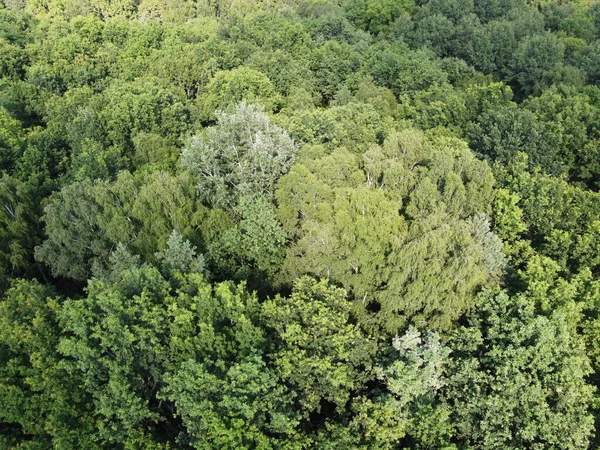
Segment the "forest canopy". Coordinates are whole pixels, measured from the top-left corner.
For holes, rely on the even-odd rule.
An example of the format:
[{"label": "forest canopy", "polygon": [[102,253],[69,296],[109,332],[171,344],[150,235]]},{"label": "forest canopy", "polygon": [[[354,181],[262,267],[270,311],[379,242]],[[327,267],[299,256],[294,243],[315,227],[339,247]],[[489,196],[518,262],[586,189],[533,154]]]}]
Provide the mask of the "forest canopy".
[{"label": "forest canopy", "polygon": [[547,0],[0,0],[0,448],[19,450],[68,449],[249,449],[276,450],[327,449],[397,450],[594,449],[600,445],[600,2]]}]

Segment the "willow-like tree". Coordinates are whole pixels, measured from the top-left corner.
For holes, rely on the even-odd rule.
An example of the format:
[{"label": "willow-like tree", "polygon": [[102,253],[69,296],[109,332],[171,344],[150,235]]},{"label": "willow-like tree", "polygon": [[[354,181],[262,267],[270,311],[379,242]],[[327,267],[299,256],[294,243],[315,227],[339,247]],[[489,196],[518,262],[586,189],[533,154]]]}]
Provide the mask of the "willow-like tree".
[{"label": "willow-like tree", "polygon": [[343,284],[354,300],[355,307],[363,323],[394,333],[410,322],[429,325],[435,329],[448,330],[457,318],[473,304],[475,290],[501,274],[504,261],[501,242],[490,230],[485,215],[493,198],[493,177],[487,164],[475,159],[464,142],[454,139],[438,138],[432,141],[416,130],[391,135],[382,147],[375,147],[359,158],[342,149],[315,161],[301,161],[280,181],[278,193],[280,218],[294,240],[284,263],[282,281],[289,280],[305,272],[327,277]]}]

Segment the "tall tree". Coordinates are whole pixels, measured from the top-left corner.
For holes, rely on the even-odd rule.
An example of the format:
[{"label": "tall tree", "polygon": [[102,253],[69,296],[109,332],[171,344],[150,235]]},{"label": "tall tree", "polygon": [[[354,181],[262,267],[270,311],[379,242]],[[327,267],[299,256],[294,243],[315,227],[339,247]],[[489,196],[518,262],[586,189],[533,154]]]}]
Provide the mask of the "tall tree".
[{"label": "tall tree", "polygon": [[205,216],[206,210],[200,203],[188,175],[175,176],[162,172],[139,173],[135,175],[122,171],[114,182],[99,180],[93,182],[87,179],[68,185],[52,196],[44,211],[45,230],[48,238],[36,249],[36,258],[49,266],[54,274],[84,280],[90,275],[93,266],[106,264],[109,255],[120,242],[127,245],[146,260],[152,261],[156,252],[163,249],[168,238],[174,229],[197,246],[203,243],[198,228]]},{"label": "tall tree", "polygon": [[327,277],[343,284],[350,294],[363,324],[382,328],[386,333],[395,333],[410,321],[446,331],[472,304],[476,288],[501,275],[504,260],[501,243],[490,231],[486,218],[478,214],[487,212],[493,197],[493,178],[488,165],[475,159],[463,142],[451,139],[428,140],[422,133],[410,130],[391,135],[381,147],[374,147],[360,159],[341,149],[318,160],[298,164],[280,181],[278,190],[279,212],[284,226],[295,238],[284,263],[283,280],[290,280],[305,272]]}]

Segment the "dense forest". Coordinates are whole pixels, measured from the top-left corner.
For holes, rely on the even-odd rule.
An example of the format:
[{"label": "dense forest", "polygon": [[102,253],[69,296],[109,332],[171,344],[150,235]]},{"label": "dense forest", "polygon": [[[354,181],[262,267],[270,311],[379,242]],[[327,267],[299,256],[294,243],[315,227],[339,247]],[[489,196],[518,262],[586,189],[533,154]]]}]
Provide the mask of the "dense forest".
[{"label": "dense forest", "polygon": [[600,2],[552,0],[0,0],[0,449],[63,449],[283,449],[455,449],[586,449],[600,446]]}]

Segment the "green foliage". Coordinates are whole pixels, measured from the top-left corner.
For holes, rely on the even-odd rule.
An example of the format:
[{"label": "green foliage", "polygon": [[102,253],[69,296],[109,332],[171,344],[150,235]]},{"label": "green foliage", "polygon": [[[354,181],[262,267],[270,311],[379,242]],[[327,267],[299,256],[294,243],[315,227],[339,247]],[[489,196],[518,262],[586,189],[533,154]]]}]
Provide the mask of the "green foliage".
[{"label": "green foliage", "polygon": [[288,280],[306,272],[328,277],[343,284],[350,292],[363,323],[381,326],[387,333],[396,333],[408,320],[443,330],[450,328],[452,321],[470,307],[476,287],[499,275],[504,258],[499,244],[490,233],[486,218],[473,218],[479,213],[486,212],[493,195],[492,190],[493,178],[487,165],[475,159],[463,142],[450,139],[429,140],[417,131],[406,131],[389,137],[382,148],[374,148],[363,156],[362,161],[342,149],[307,165],[299,163],[281,180],[278,194],[279,210],[283,225],[296,237],[283,265]]},{"label": "green foliage", "polygon": [[360,449],[582,449],[599,447],[600,325],[600,158],[600,4],[551,0],[300,0],[0,0],[0,447],[10,449]]},{"label": "green foliage", "polygon": [[266,321],[278,348],[270,356],[274,362],[276,372],[284,384],[291,387],[299,411],[307,418],[310,412],[320,412],[325,402],[332,403],[340,413],[350,398],[351,392],[359,388],[362,382],[369,378],[375,348],[366,338],[355,324],[349,323],[350,309],[346,299],[346,292],[342,289],[329,286],[326,281],[317,282],[310,278],[304,277],[296,280],[292,294],[289,298],[278,297],[264,304],[263,308]]},{"label": "green foliage", "polygon": [[[19,274],[27,270],[31,264],[33,249],[39,238],[36,232],[37,212],[30,192],[26,185],[13,177],[6,175],[0,178],[0,263],[1,273],[8,274]],[[4,280],[0,277],[0,289],[4,288]]]},{"label": "green foliage", "polygon": [[430,52],[423,50],[399,53],[399,50],[390,50],[379,52],[374,55],[374,60],[371,66],[371,74],[376,81],[380,84],[391,89],[397,96],[403,93],[424,90],[434,85],[441,84],[447,81],[447,74],[443,72],[438,61],[435,60]]},{"label": "green foliage", "polygon": [[[538,98],[527,100],[526,109],[533,111],[546,128],[545,133],[556,149],[555,164],[562,164],[564,172],[568,173],[571,179],[584,182],[593,188],[594,181],[598,178],[598,168],[594,159],[595,147],[600,136],[597,122],[600,112],[598,103],[594,101],[592,96],[585,93],[579,93],[572,89],[549,89]],[[542,168],[549,166],[547,162]]]},{"label": "green foliage", "polygon": [[581,52],[576,63],[578,67],[585,71],[589,82],[598,86],[600,83],[600,70],[598,69],[600,61],[600,41],[598,39],[584,48]]},{"label": "green foliage", "polygon": [[397,117],[403,119],[410,119],[420,127],[427,129],[439,127],[449,127],[463,126],[467,119],[467,107],[464,96],[459,94],[448,84],[431,86],[429,89],[409,94],[402,95],[400,98],[401,103],[396,112]]},{"label": "green foliage", "polygon": [[[315,144],[323,144],[332,149],[341,145],[354,152],[363,152],[376,143],[390,132],[392,128],[391,120],[378,112],[375,105],[357,102],[352,99],[348,104],[332,107],[325,110],[318,109],[298,110],[290,111],[289,116],[279,119],[284,127],[289,130],[292,137],[302,143]],[[389,104],[379,106],[390,109]]]},{"label": "green foliage", "polygon": [[547,33],[533,36],[523,41],[514,53],[512,64],[514,75],[514,79],[518,84],[523,95],[533,94],[539,94],[542,90],[556,82],[560,81],[562,77],[561,68],[564,52],[564,47],[554,34]]},{"label": "green foliage", "polygon": [[284,259],[288,235],[281,225],[274,207],[265,196],[245,196],[240,199],[239,204],[234,211],[239,220],[238,224],[225,230],[215,239],[207,243],[207,257],[214,269],[215,275],[221,279],[246,280],[251,288],[261,291],[267,287],[280,267]]},{"label": "green foliage", "polygon": [[156,269],[130,267],[122,272],[118,281],[112,285],[96,279],[89,283],[86,297],[80,300],[67,300],[61,312],[61,324],[70,333],[60,341],[59,351],[69,358],[70,370],[81,374],[83,388],[93,398],[99,437],[110,445],[122,443],[146,429],[160,418],[160,408],[155,400],[157,391],[160,387],[167,357],[164,338],[168,325],[165,301],[171,288]]},{"label": "green foliage", "polygon": [[100,231],[98,220],[100,216],[100,208],[94,201],[95,190],[92,182],[87,180],[64,187],[59,193],[55,195],[53,201],[46,207],[43,219],[46,223],[46,232],[48,239],[36,249],[36,259],[49,264],[54,274],[66,275],[78,279],[85,279],[89,276],[92,263],[87,262],[96,255],[107,257],[110,250],[110,242]]},{"label": "green foliage", "polygon": [[36,258],[50,267],[54,274],[84,280],[89,276],[94,265],[107,263],[109,255],[119,242],[125,244],[146,259],[151,260],[155,252],[162,249],[174,229],[195,244],[201,244],[201,236],[195,232],[205,214],[205,209],[198,200],[188,176],[173,176],[163,172],[153,172],[147,175],[134,175],[123,171],[114,182],[84,180],[67,185],[60,191],[54,194],[45,209],[43,218],[45,222],[48,239],[36,248]]},{"label": "green foliage", "polygon": [[[371,422],[372,429],[365,428],[365,433],[372,446],[378,448],[394,448],[407,434],[415,441],[414,448],[451,448],[449,444],[452,428],[449,418],[451,410],[436,398],[446,385],[445,367],[449,362],[450,349],[441,343],[438,335],[430,332],[424,336],[414,327],[410,327],[403,336],[396,336],[393,341],[394,352],[387,366],[378,368],[378,379],[385,385],[385,389],[375,399],[373,403],[359,406],[358,418]],[[371,418],[364,417],[370,413]]]},{"label": "green foliage", "polygon": [[480,154],[491,159],[506,164],[516,159],[519,152],[527,152],[532,167],[542,167],[545,171],[556,174],[564,170],[559,164],[556,142],[550,141],[548,133],[536,114],[511,103],[507,105],[485,111],[478,119],[477,123],[471,130],[473,149]]},{"label": "green foliage", "polygon": [[247,293],[243,285],[236,287],[230,283],[223,283],[212,288],[196,276],[189,276],[183,283],[170,311],[170,353],[173,359],[173,366],[165,378],[166,385],[159,396],[173,402],[186,427],[185,441],[198,449],[211,448],[216,444],[221,448],[272,448],[272,441],[294,435],[298,416],[290,409],[290,392],[279,381],[272,368],[268,367],[263,356],[266,337],[259,326],[261,313],[256,296]]},{"label": "green foliage", "polygon": [[5,171],[9,171],[14,167],[14,163],[20,156],[22,144],[22,132],[20,123],[10,115],[10,113],[4,108],[0,106],[0,170]]},{"label": "green foliage", "polygon": [[486,292],[477,311],[470,319],[469,326],[460,328],[451,342],[454,359],[450,370],[455,373],[448,381],[447,397],[453,408],[458,435],[466,444],[478,448],[542,448],[571,449],[586,448],[594,421],[588,411],[592,396],[592,388],[584,382],[589,372],[589,364],[580,339],[577,335],[572,308],[558,309],[546,316],[537,314],[531,300],[525,295],[510,296],[503,292]]},{"label": "green foliage", "polygon": [[0,396],[3,405],[0,418],[4,425],[2,434],[4,438],[13,439],[25,448],[41,448],[50,447],[64,449],[82,447],[93,449],[99,448],[94,420],[89,398],[81,388],[82,379],[71,372],[57,349],[61,333],[58,318],[61,306],[60,300],[52,290],[35,281],[15,280],[0,303]]},{"label": "green foliage", "polygon": [[[302,88],[312,91],[314,87],[313,73],[300,61],[291,54],[289,48],[270,50],[257,51],[253,53],[248,63],[251,69],[255,69],[266,75],[278,93],[288,96],[293,90]],[[260,91],[260,96],[256,97],[257,101],[268,107],[270,103],[268,99],[264,99],[264,93]],[[283,97],[279,98],[276,93],[272,93],[281,104],[285,104],[288,99]],[[295,42],[290,42],[289,45],[295,44]]]},{"label": "green foliage", "polygon": [[[286,417],[289,399],[284,387],[273,373],[269,371],[260,356],[250,356],[231,366],[227,372],[221,376],[212,375],[203,365],[192,360],[183,363],[176,374],[165,379],[170,386],[167,391],[175,403],[190,436],[189,442],[195,449],[209,449],[213,448],[232,449],[247,448],[268,449],[273,448],[273,435],[292,434],[297,421],[294,417]],[[294,448],[292,443],[285,448]],[[295,448],[301,448],[298,444]]]},{"label": "green foliage", "polygon": [[493,209],[494,213],[493,220],[493,230],[503,242],[511,243],[515,241],[519,238],[519,234],[527,230],[527,226],[523,221],[523,213],[518,204],[520,200],[519,196],[505,189],[498,189],[495,196]]},{"label": "green foliage", "polygon": [[176,164],[180,151],[170,140],[154,133],[141,132],[133,136],[132,140],[135,151],[132,160],[132,165],[137,168],[149,165],[154,165],[159,168],[165,170],[172,169]]},{"label": "green foliage", "polygon": [[173,270],[177,270],[181,272],[192,272],[201,273],[205,272],[205,264],[203,255],[196,255],[196,247],[191,245],[186,239],[174,229],[167,242],[167,247],[162,251],[155,254],[156,258],[159,262],[164,272],[168,273]]},{"label": "green foliage", "polygon": [[323,105],[329,104],[343,83],[350,75],[361,67],[362,63],[362,57],[353,47],[347,44],[331,40],[326,42],[311,53],[309,63],[316,79],[316,88],[321,95]]},{"label": "green foliage", "polygon": [[[281,101],[277,95],[273,85],[267,76],[256,70],[242,66],[228,71],[217,72],[204,89],[199,98],[202,119],[207,121],[215,119],[215,111],[230,109],[240,102],[253,103],[259,103],[270,113],[277,107]],[[218,116],[216,120],[223,120]],[[239,107],[235,111],[239,113]]]},{"label": "green foliage", "polygon": [[504,76],[509,73],[513,63],[513,56],[519,46],[522,38],[543,32],[543,20],[536,20],[535,16],[531,17],[529,12],[524,12],[526,14],[500,20],[495,20],[475,29],[471,40],[467,45],[465,51],[466,60],[477,69],[485,73],[490,73]]},{"label": "green foliage", "polygon": [[359,27],[375,35],[381,32],[387,31],[390,25],[404,12],[409,12],[414,9],[414,3],[409,0],[401,2],[390,0],[378,0],[374,1],[360,0],[351,0],[345,5],[346,15],[350,21],[355,23]]},{"label": "green foliage", "polygon": [[163,86],[156,80],[149,79],[126,83],[114,84],[103,93],[102,111],[99,118],[107,127],[106,134],[111,144],[123,149],[131,149],[131,140],[138,132],[147,132],[154,133],[170,138],[176,142],[180,135],[188,130],[190,108],[185,102],[183,92],[170,86]]},{"label": "green foliage", "polygon": [[526,171],[528,163],[525,155],[520,154],[510,167],[498,171],[498,177],[509,189],[520,197],[519,206],[523,213],[523,221],[528,228],[526,234],[532,241],[538,251],[555,259],[563,269],[575,274],[587,266],[595,270],[600,262],[596,248],[599,230],[596,219],[597,211],[600,206],[598,194],[569,184],[563,180],[543,175],[538,172],[531,174]]},{"label": "green foliage", "polygon": [[568,35],[582,39],[588,42],[594,41],[596,36],[596,32],[593,15],[580,11],[566,17],[560,23],[559,28]]}]

